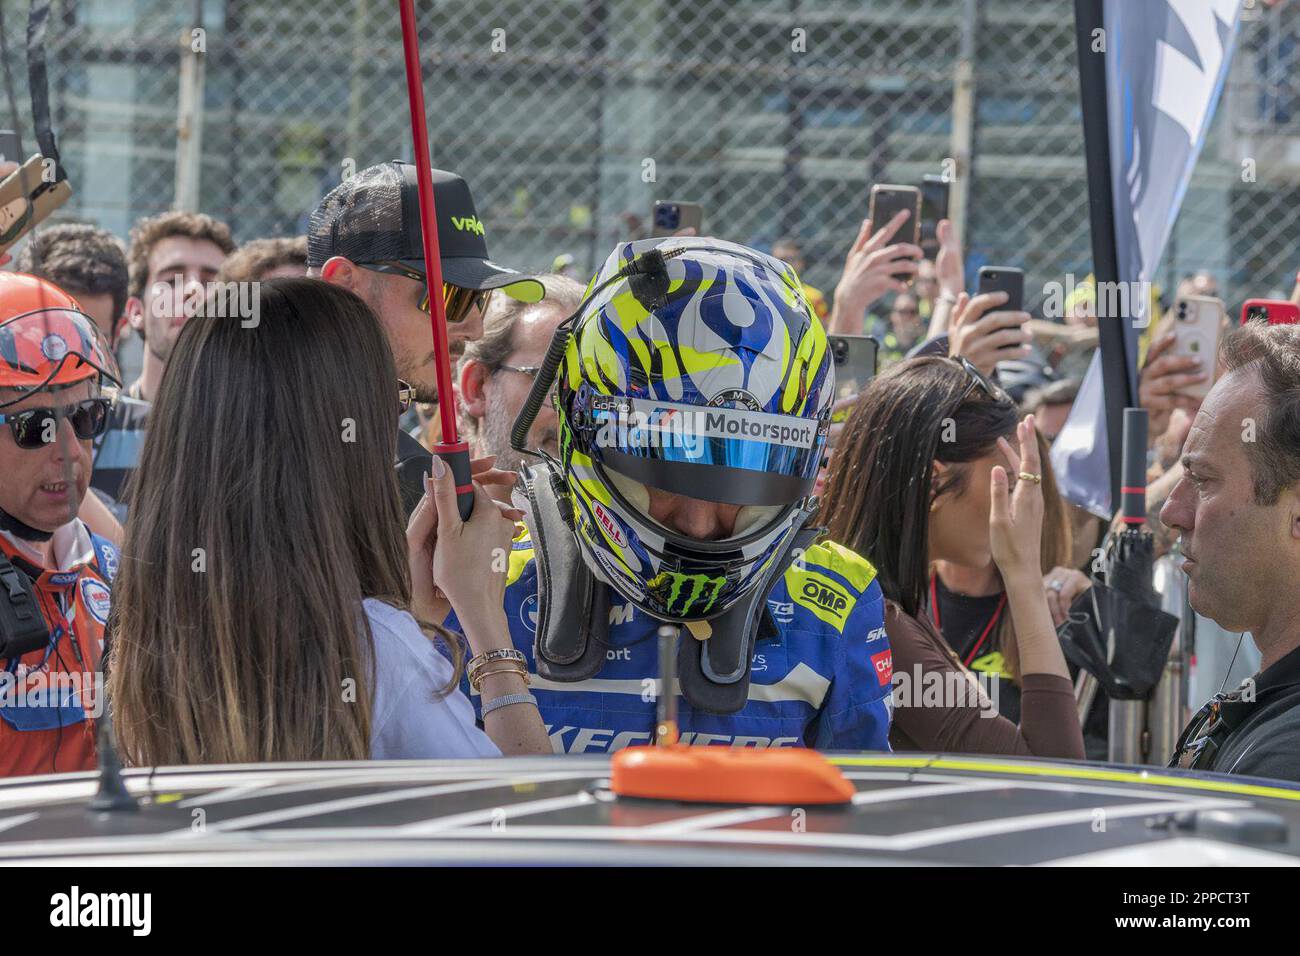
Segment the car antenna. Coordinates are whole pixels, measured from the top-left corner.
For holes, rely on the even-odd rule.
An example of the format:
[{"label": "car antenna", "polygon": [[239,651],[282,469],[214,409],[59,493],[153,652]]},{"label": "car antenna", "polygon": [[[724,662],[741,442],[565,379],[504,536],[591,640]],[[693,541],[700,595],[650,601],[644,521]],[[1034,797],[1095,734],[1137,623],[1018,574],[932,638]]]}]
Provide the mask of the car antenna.
[{"label": "car antenna", "polygon": [[679,627],[665,623],[657,630],[661,687],[657,701],[657,723],[655,739],[656,746],[673,746],[679,742],[676,699],[677,687],[676,662]]},{"label": "car antenna", "polygon": [[[139,809],[137,801],[127,790],[122,775],[122,765],[116,749],[110,707],[106,697],[106,687],[102,686],[99,691],[103,708],[101,715],[95,719],[97,766],[99,777],[98,791],[88,805],[88,810],[95,813],[106,813],[135,812]],[[103,674],[104,651],[101,647],[95,673],[96,678]]]},{"label": "car antenna", "polygon": [[694,746],[681,743],[677,707],[677,658],[680,640],[707,640],[708,628],[697,629],[690,624],[691,636],[683,639],[680,627],[666,622],[657,629],[660,685],[656,703],[656,731],[653,745],[626,747],[616,752],[611,759],[610,791],[617,797],[703,803],[787,805],[826,804],[849,804],[857,790],[839,769],[814,750],[802,748],[739,748],[715,746]]}]

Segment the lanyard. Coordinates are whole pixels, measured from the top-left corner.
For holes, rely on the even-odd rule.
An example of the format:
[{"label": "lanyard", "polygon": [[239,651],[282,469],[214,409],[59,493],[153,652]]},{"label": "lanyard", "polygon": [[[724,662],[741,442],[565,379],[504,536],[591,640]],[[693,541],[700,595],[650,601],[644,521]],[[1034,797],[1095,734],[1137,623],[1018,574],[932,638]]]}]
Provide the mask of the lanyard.
[{"label": "lanyard", "polygon": [[[975,644],[963,662],[968,668],[983,646],[987,638],[998,622],[1007,600],[1005,590],[1001,595],[997,605],[989,620],[979,635]],[[930,581],[930,595],[932,616],[935,627],[942,633],[937,592],[937,575],[932,575]]]}]

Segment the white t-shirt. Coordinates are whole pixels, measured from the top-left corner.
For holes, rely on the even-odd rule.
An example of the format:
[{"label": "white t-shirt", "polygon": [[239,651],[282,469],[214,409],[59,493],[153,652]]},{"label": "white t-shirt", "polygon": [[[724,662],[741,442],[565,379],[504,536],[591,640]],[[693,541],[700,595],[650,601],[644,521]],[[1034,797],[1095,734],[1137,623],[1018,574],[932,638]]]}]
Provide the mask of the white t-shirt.
[{"label": "white t-shirt", "polygon": [[371,739],[371,759],[475,758],[500,755],[499,749],[475,723],[474,708],[458,686],[440,697],[439,690],[446,687],[453,675],[451,663],[421,630],[411,614],[369,597],[363,604],[374,640],[375,668]]}]

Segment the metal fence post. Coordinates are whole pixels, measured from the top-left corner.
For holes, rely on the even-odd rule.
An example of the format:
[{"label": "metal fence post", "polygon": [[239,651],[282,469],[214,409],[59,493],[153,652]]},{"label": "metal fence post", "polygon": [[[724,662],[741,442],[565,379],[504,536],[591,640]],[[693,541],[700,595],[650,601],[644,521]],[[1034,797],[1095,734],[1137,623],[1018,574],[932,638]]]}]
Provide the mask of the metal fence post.
[{"label": "metal fence post", "polygon": [[195,0],[193,28],[180,34],[180,76],[177,116],[176,164],[174,186],[174,205],[177,210],[199,211],[200,196],[205,68],[205,53],[195,49],[193,34],[194,29],[202,30],[202,0]]},{"label": "metal fence post", "polygon": [[956,166],[954,179],[950,186],[949,214],[958,235],[964,243],[968,242],[966,227],[974,166],[973,144],[975,120],[975,98],[976,88],[974,64],[979,16],[979,0],[965,0],[962,21],[960,53],[954,69],[952,104],[951,154]]}]

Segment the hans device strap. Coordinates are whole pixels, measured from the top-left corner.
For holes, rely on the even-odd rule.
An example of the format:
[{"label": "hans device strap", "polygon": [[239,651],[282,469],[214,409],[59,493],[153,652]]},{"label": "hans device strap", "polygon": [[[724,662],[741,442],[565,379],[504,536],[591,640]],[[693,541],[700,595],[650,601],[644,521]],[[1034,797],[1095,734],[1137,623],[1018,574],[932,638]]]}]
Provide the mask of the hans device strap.
[{"label": "hans device strap", "polygon": [[15,658],[45,647],[50,641],[49,627],[43,616],[30,579],[23,571],[13,565],[8,556],[0,551],[0,660]]},{"label": "hans device strap", "polygon": [[[575,535],[572,508],[559,468],[547,461],[525,469],[521,478],[528,504],[527,524],[533,538],[538,580],[538,615],[534,651],[538,675],[551,681],[576,682],[595,677],[605,664],[609,627],[610,587],[594,575],[582,558]],[[748,699],[752,658],[757,638],[776,636],[776,627],[767,614],[766,598],[799,549],[806,549],[825,529],[803,527],[812,513],[806,511],[796,518],[796,529],[785,552],[772,560],[767,578],[724,614],[709,620],[709,636],[701,641],[688,634],[679,638],[678,673],[682,696],[699,712],[729,714],[742,710]]]},{"label": "hans device strap", "polygon": [[574,682],[594,677],[607,660],[603,640],[608,629],[609,599],[607,587],[597,580],[583,561],[574,538],[572,506],[559,472],[546,463],[526,468],[522,477],[528,503],[530,533],[534,536],[538,578],[538,619],[535,642],[535,657],[538,675],[555,681]]}]

